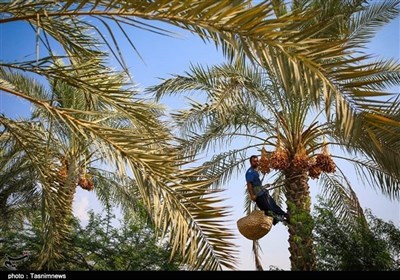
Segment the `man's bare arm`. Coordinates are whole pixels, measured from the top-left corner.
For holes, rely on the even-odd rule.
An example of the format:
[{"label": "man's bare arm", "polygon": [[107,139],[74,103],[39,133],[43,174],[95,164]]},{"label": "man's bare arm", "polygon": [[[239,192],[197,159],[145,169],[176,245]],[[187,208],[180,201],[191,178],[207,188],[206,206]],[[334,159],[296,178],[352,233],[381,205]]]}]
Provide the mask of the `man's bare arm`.
[{"label": "man's bare arm", "polygon": [[257,197],[256,196],[253,191],[252,183],[248,182],[247,185],[247,189],[251,200],[255,201]]}]

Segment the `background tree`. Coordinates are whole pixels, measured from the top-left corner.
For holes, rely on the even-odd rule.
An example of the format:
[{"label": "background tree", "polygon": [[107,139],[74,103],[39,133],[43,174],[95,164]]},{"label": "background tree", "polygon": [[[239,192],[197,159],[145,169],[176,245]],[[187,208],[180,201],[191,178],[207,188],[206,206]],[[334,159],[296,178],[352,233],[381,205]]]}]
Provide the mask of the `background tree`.
[{"label": "background tree", "polygon": [[355,226],[351,227],[340,219],[335,213],[335,205],[328,201],[320,200],[318,206],[315,207],[315,235],[317,258],[317,270],[367,270],[371,271],[384,270],[400,270],[400,238],[400,229],[395,226],[392,222],[386,222],[373,215],[371,211],[366,212],[368,223],[363,220],[357,220]]},{"label": "background tree", "polygon": [[[62,250],[63,258],[58,261],[58,268],[62,270],[122,270],[126,271],[133,270],[137,271],[144,270],[179,270],[179,263],[176,259],[170,260],[171,249],[166,241],[159,243],[151,225],[147,223],[145,217],[138,215],[134,218],[125,218],[116,224],[115,217],[111,213],[111,209],[107,209],[106,215],[96,214],[90,211],[88,223],[85,227],[81,226],[79,220],[75,219],[70,220],[71,229],[71,243],[63,245]],[[29,259],[13,263],[18,270],[31,270],[36,268],[36,263],[40,261],[40,251],[44,244],[41,231],[41,216],[39,211],[35,211],[32,218],[22,226],[13,226],[5,230],[1,230],[3,241],[0,246],[0,255],[5,256],[18,257],[29,251]],[[8,270],[2,266],[1,270]]]}]

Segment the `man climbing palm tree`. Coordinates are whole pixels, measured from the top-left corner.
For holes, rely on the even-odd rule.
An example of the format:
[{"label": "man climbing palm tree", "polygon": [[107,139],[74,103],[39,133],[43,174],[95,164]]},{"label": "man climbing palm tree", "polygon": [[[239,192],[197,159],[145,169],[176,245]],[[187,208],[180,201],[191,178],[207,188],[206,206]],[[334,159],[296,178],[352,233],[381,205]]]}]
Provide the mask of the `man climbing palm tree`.
[{"label": "man climbing palm tree", "polygon": [[273,217],[273,226],[280,221],[284,221],[289,223],[289,214],[284,211],[278,206],[273,198],[269,194],[267,189],[263,188],[262,183],[259,177],[259,174],[257,170],[258,166],[258,158],[255,154],[250,157],[250,163],[251,167],[247,170],[246,175],[247,188],[251,200],[256,202],[258,207],[265,212],[265,215]]}]

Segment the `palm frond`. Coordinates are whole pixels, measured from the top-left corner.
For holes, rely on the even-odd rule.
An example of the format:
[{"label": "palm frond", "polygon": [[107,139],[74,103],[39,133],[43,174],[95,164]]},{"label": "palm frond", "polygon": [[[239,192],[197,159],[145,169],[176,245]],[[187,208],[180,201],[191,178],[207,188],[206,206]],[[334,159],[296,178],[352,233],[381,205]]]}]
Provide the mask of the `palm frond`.
[{"label": "palm frond", "polygon": [[[109,162],[120,162],[119,167],[125,166],[125,158],[135,177],[138,188],[148,212],[152,215],[156,226],[161,234],[170,233],[174,253],[179,252],[184,258],[185,263],[195,268],[210,269],[220,269],[224,267],[232,268],[234,261],[234,250],[229,240],[233,235],[223,225],[228,212],[222,207],[213,206],[221,201],[205,191],[205,184],[208,188],[210,183],[201,181],[186,182],[187,178],[196,178],[193,174],[183,173],[181,176],[179,170],[163,158],[147,154],[146,161],[154,164],[154,160],[162,163],[169,171],[149,170],[146,163],[142,166],[137,166],[138,162],[132,158],[132,150],[129,151],[127,147],[115,150],[100,144],[100,154],[104,153],[109,158]],[[53,230],[48,237],[49,244],[59,244],[51,238],[54,233],[54,225],[48,228]],[[62,198],[59,191],[56,197],[52,197],[47,203],[53,203]],[[62,210],[67,206],[56,205]],[[117,138],[122,136],[113,136],[117,143]],[[59,222],[63,221],[61,217],[57,217]],[[143,182],[143,177],[150,178]],[[53,224],[55,219],[50,219]],[[171,174],[168,178],[165,174]],[[45,165],[47,170],[49,165]],[[53,209],[50,204],[49,209]]]},{"label": "palm frond", "polygon": [[39,267],[48,269],[56,267],[56,260],[63,257],[61,246],[68,235],[68,216],[63,215],[63,211],[67,211],[72,206],[68,204],[70,200],[69,185],[64,186],[60,184],[58,172],[59,170],[58,163],[53,160],[59,157],[56,147],[49,147],[47,142],[46,131],[39,125],[28,122],[16,122],[0,116],[0,123],[4,128],[9,138],[13,141],[16,148],[24,152],[35,170],[42,190],[43,232],[44,245],[42,249]]},{"label": "palm frond", "polygon": [[[364,65],[362,64],[353,67],[352,72],[342,73],[340,69],[336,74],[340,85],[348,94],[356,107],[363,108],[362,103],[363,98],[367,98],[391,95],[387,92],[387,88],[400,85],[400,64],[395,59],[380,59]],[[384,102],[380,102],[380,104],[384,104]],[[378,106],[370,106],[373,108]],[[375,100],[377,103],[379,100]]]},{"label": "palm frond", "polygon": [[[12,89],[13,93],[30,101],[37,106],[47,111],[54,121],[69,128],[69,134],[74,134],[79,141],[90,143],[90,149],[106,162],[117,167],[119,174],[126,176],[128,166],[135,174],[135,182],[138,186],[147,211],[151,214],[159,231],[163,234],[171,231],[175,232],[171,236],[174,252],[179,252],[183,256],[186,263],[192,267],[210,269],[220,269],[225,266],[232,268],[234,263],[234,251],[229,240],[231,236],[228,229],[221,224],[215,227],[214,223],[225,222],[219,217],[225,217],[227,213],[224,208],[213,206],[219,200],[207,198],[200,202],[204,192],[196,192],[197,198],[192,193],[186,205],[178,198],[189,192],[193,183],[181,183],[178,157],[178,152],[171,149],[168,141],[172,139],[169,135],[165,133],[166,129],[160,123],[155,121],[155,117],[151,110],[146,111],[142,106],[142,111],[148,118],[143,121],[151,127],[144,128],[142,123],[138,129],[126,128],[113,128],[102,122],[101,112],[90,112],[54,106],[50,101],[38,99],[22,92],[17,92],[19,86],[8,82],[16,80],[2,79],[2,85]],[[134,106],[126,100],[127,108],[123,108],[128,116]],[[152,183],[138,184],[144,177],[151,178]],[[119,96],[117,92],[118,106],[122,106],[124,95]],[[55,235],[54,223],[49,227],[49,235]],[[59,244],[50,237],[46,239],[53,246]],[[130,116],[130,119],[143,118],[138,116],[139,110],[134,117]],[[171,184],[176,185],[178,189],[173,191]],[[162,127],[161,131],[155,133],[157,127]],[[45,247],[43,252],[45,253],[51,248]],[[163,219],[161,222],[159,214],[162,214]],[[149,194],[147,190],[155,188]],[[162,212],[156,212],[161,206]],[[196,203],[189,201],[196,198]],[[199,186],[206,183],[195,183]],[[154,132],[149,136],[148,131]],[[68,207],[59,207],[60,210]],[[56,219],[51,219],[52,224]],[[63,220],[58,216],[59,221]]]},{"label": "palm frond", "polygon": [[242,139],[250,143],[254,141],[263,142],[266,140],[262,137],[256,135],[260,133],[257,131],[249,130],[248,126],[244,129],[242,125],[238,126],[241,122],[236,123],[234,120],[236,128],[231,128],[227,125],[220,125],[215,122],[210,122],[204,129],[197,132],[193,132],[186,134],[184,139],[178,138],[179,148],[186,155],[192,158],[202,152],[210,153],[209,152],[215,153],[217,149],[224,149],[230,146],[234,139]]},{"label": "palm frond", "polygon": [[[26,71],[44,76],[50,80],[54,80],[58,82],[62,82],[71,87],[75,94],[83,93],[86,100],[86,108],[82,113],[89,115],[95,113],[90,110],[95,109],[94,104],[98,104],[102,110],[111,113],[116,112],[120,114],[128,120],[138,129],[158,134],[167,133],[162,124],[154,119],[154,116],[159,116],[161,112],[161,107],[153,103],[143,101],[135,96],[138,92],[130,87],[124,88],[129,84],[125,84],[123,75],[99,64],[99,62],[95,60],[80,64],[77,69],[73,66],[57,65],[51,64],[54,58],[46,58],[43,62],[44,64],[41,69],[34,65],[34,62],[27,62],[23,64],[7,64],[7,68]],[[32,90],[25,92],[26,87],[18,82],[26,78],[16,73],[10,72],[3,68],[0,83],[1,89],[24,99],[39,107],[48,107],[48,103],[53,105],[52,110],[58,111],[57,103],[49,102],[44,102],[38,99],[38,95],[31,95]]]},{"label": "palm frond", "polygon": [[[99,18],[107,31],[113,33],[105,20],[113,21],[122,25],[134,21],[133,26],[138,27],[141,21],[132,18],[135,17],[147,20],[160,20],[193,32],[206,41],[211,41],[221,48],[230,58],[241,57],[245,54],[254,61],[276,69],[276,73],[283,76],[286,81],[298,81],[285,84],[287,91],[299,93],[303,95],[310,91],[316,102],[321,94],[317,89],[321,86],[326,89],[325,102],[329,106],[333,95],[338,112],[346,112],[339,115],[342,127],[349,132],[351,125],[350,121],[352,114],[350,108],[343,98],[341,90],[334,83],[338,67],[346,71],[350,70],[352,66],[347,59],[357,44],[351,42],[346,44],[346,39],[337,39],[330,36],[324,36],[322,31],[337,22],[336,17],[309,25],[320,10],[311,6],[302,10],[296,9],[277,18],[273,15],[276,7],[272,1],[266,1],[253,6],[251,1],[193,1],[186,3],[176,0],[167,2],[160,0],[149,2],[123,2],[86,0],[88,1],[69,1],[58,5],[45,1],[40,1],[28,5],[22,1],[2,4],[0,11],[5,14],[0,23],[25,20],[36,26],[42,28],[63,46],[73,62],[74,56],[81,57],[84,51],[95,49],[96,43],[90,44],[89,40],[71,27],[82,23],[82,31],[90,25],[82,20],[83,16]],[[101,42],[111,48],[123,67],[126,68],[119,50],[116,40],[112,39],[114,46],[104,39],[103,31],[94,27]],[[351,58],[352,62],[362,62],[368,58],[362,56]],[[141,26],[162,32],[158,27],[142,23]],[[81,61],[86,62],[100,55],[96,53]],[[60,30],[69,34],[63,37]],[[301,29],[302,25],[309,28]],[[79,43],[80,38],[84,43]],[[336,61],[333,65],[332,60]]]},{"label": "palm frond", "polygon": [[351,32],[350,37],[351,40],[358,44],[364,44],[375,35],[379,28],[396,18],[399,14],[400,8],[398,0],[390,0],[388,1],[379,1],[368,3],[368,5],[362,8],[360,12],[354,14],[351,19],[349,28]]},{"label": "palm frond", "polygon": [[[207,94],[207,100],[204,104],[192,101],[188,110],[183,110],[173,115],[181,131],[184,135],[193,134],[194,139],[189,136],[188,141],[198,140],[198,132],[202,131],[203,139],[216,138],[216,132],[222,137],[229,133],[234,134],[239,133],[256,134],[256,131],[252,132],[254,129],[259,128],[265,131],[271,131],[275,127],[263,116],[266,107],[275,111],[274,94],[270,95],[266,93],[270,86],[256,70],[262,70],[251,67],[245,67],[238,62],[234,65],[223,64],[209,68],[204,68],[200,66],[192,66],[190,72],[185,76],[179,76],[165,81],[161,84],[148,89],[148,91],[153,91],[157,99],[166,94],[175,94],[179,92],[184,92],[199,91]],[[246,126],[247,131],[243,128]]]},{"label": "palm frond", "polygon": [[[367,183],[372,187],[380,191],[385,195],[393,199],[398,199],[400,195],[400,175],[390,173],[390,170],[383,168],[376,161],[370,160],[365,160],[354,158],[347,158],[348,161],[354,164],[358,176],[363,182]],[[395,168],[399,168],[397,160],[395,163]],[[399,155],[392,156],[397,159]],[[337,158],[342,158],[341,156]]]},{"label": "palm frond", "polygon": [[378,181],[374,181],[378,178],[371,173],[367,177],[374,177],[373,181],[369,181],[373,187],[381,186],[381,191],[386,195],[392,198],[398,197],[398,190],[396,182],[400,176],[400,169],[399,154],[400,142],[398,141],[400,133],[399,126],[395,124],[399,120],[399,104],[397,98],[379,107],[381,109],[370,112],[363,112],[357,115],[355,119],[355,126],[351,133],[348,137],[344,135],[338,130],[333,130],[333,135],[337,142],[345,147],[347,153],[354,157],[350,160],[357,164],[366,168],[367,173],[363,175],[369,174],[371,169],[380,169],[381,174]]},{"label": "palm frond", "polygon": [[208,179],[213,179],[213,183],[211,186],[215,188],[220,187],[230,181],[234,172],[238,175],[239,173],[243,173],[245,167],[244,163],[248,160],[248,156],[246,154],[246,150],[262,145],[252,145],[241,149],[232,150],[218,154],[213,156],[211,160],[204,163],[201,165],[202,170],[201,174]]},{"label": "palm frond", "polygon": [[[202,104],[198,103],[191,103],[191,108],[186,110],[179,111],[178,113],[174,114],[174,118],[178,126],[182,131],[181,133],[185,135],[191,134],[192,132],[205,130],[206,135],[211,135],[217,132],[222,136],[228,132],[240,134],[243,133],[251,135],[252,134],[256,135],[258,128],[267,131],[271,131],[273,127],[269,120],[264,118],[254,105],[250,105],[239,104],[236,106],[229,106],[235,102],[228,102],[224,104],[213,103],[215,102]],[[246,127],[242,126],[247,123]],[[233,116],[229,118],[226,116]]]},{"label": "palm frond", "polygon": [[283,15],[287,13],[288,11],[288,7],[286,3],[284,1],[280,0],[273,0],[271,1],[272,3],[276,18],[277,17],[278,19],[278,17]]},{"label": "palm frond", "polygon": [[364,214],[361,206],[356,195],[351,186],[348,180],[343,175],[341,176],[333,174],[329,174],[323,173],[320,179],[322,186],[322,192],[323,196],[327,198],[327,200],[332,202],[334,212],[340,220],[350,227],[356,224],[360,219],[365,220]]},{"label": "palm frond", "polygon": [[91,176],[95,187],[94,189],[97,197],[104,206],[109,205],[112,201],[112,205],[117,207],[120,206],[122,210],[125,214],[134,215],[142,210],[142,205],[138,190],[135,182],[131,180],[127,177],[122,177],[115,173],[102,169],[94,167],[88,168],[88,172]]},{"label": "palm frond", "polygon": [[5,129],[0,138],[0,148],[1,152],[0,161],[0,202],[1,216],[0,227],[5,228],[12,224],[20,224],[30,214],[32,209],[38,209],[40,200],[40,192],[38,187],[36,184],[36,176],[34,168],[26,155],[15,147],[14,142],[9,136],[7,131]]},{"label": "palm frond", "polygon": [[158,85],[149,87],[145,90],[150,93],[154,93],[154,98],[158,101],[164,96],[168,94],[172,96],[175,94],[184,93],[194,93],[198,90],[208,90],[207,86],[199,82],[197,78],[191,75],[185,76],[177,75],[172,78],[166,79],[162,79],[162,83]]},{"label": "palm frond", "polygon": [[[63,108],[59,108],[49,105],[49,102],[36,99],[31,97],[23,92],[19,92],[18,84],[12,84],[4,79],[0,79],[0,88],[9,92],[11,92],[30,101],[37,106],[41,107],[46,110],[52,115],[55,120],[66,125],[68,127],[72,128],[76,134],[86,138],[89,133],[94,139],[100,139],[104,140],[122,152],[126,149],[133,151],[134,149],[137,153],[146,154],[143,149],[145,147],[155,143],[160,142],[163,132],[165,138],[165,131],[158,131],[157,135],[147,139],[141,134],[140,129],[138,132],[127,129],[117,129],[108,127],[94,122],[87,121],[81,117],[87,112],[84,111],[77,111],[73,109]],[[152,163],[158,162],[162,162],[164,159],[153,157]],[[147,123],[149,121],[155,123],[153,116],[151,119],[143,120]],[[126,141],[126,137],[131,137],[132,140],[128,143]],[[119,146],[117,138],[118,139],[123,146]],[[88,111],[87,115],[92,115],[94,114]],[[158,123],[154,128],[161,127]],[[119,106],[123,106],[122,99]],[[128,106],[131,105],[127,100],[126,102]],[[101,113],[95,113],[100,117]],[[144,114],[149,115],[150,111]],[[79,112],[81,116],[75,114]],[[144,119],[142,115],[142,118],[138,117],[138,119]],[[10,87],[15,89],[11,90],[10,91]],[[141,125],[143,128],[145,125]],[[149,156],[143,156],[146,158]]]},{"label": "palm frond", "polygon": [[272,111],[274,110],[274,100],[277,98],[272,94],[266,94],[266,92],[272,92],[274,89],[270,83],[270,76],[260,67],[250,66],[246,66],[243,61],[237,61],[233,64],[224,63],[210,67],[203,67],[200,65],[192,65],[189,71],[183,76],[175,76],[172,78],[164,80],[161,84],[148,88],[146,92],[152,92],[158,101],[164,95],[172,95],[180,93],[194,93],[198,92],[207,94],[209,104],[214,104],[213,108],[223,107],[227,104],[237,103],[238,105],[244,103],[248,108],[252,108],[249,105],[260,101]]},{"label": "palm frond", "polygon": [[150,175],[147,180],[143,180],[143,176],[138,169],[132,168],[139,191],[146,207],[148,211],[152,216],[158,233],[165,234],[168,232],[173,253],[178,253],[183,257],[183,261],[189,265],[194,269],[211,270],[218,270],[224,267],[229,268],[234,268],[234,256],[236,252],[232,244],[229,240],[233,238],[232,232],[224,224],[229,213],[225,207],[216,206],[223,200],[216,197],[217,191],[208,190],[209,186],[212,181],[203,181],[196,179],[198,170],[182,172],[180,181],[174,184],[168,183],[161,180],[156,181]]}]

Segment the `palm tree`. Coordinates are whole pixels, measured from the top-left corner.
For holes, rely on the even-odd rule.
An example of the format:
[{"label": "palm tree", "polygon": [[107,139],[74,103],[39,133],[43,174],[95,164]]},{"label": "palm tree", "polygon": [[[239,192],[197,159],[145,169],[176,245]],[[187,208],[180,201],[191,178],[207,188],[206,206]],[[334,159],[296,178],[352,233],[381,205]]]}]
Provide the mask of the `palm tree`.
[{"label": "palm tree", "polygon": [[[193,157],[219,144],[222,150],[230,146],[233,140],[238,139],[243,141],[233,143],[249,143],[243,147],[222,152],[203,164],[203,174],[209,178],[216,178],[214,186],[226,185],[233,173],[244,172],[244,164],[248,158],[245,152],[258,147],[261,152],[261,171],[270,175],[270,179],[281,188],[276,188],[273,194],[276,200],[282,202],[282,196],[286,197],[286,204],[291,215],[291,222],[288,226],[292,270],[314,270],[315,260],[312,236],[313,223],[310,212],[309,178],[315,179],[320,177],[319,183],[323,189],[322,193],[336,205],[336,210],[344,221],[350,225],[363,214],[355,193],[345,175],[332,159],[343,159],[353,163],[359,174],[367,178],[371,185],[380,189],[383,194],[396,199],[400,197],[400,171],[390,166],[400,166],[399,153],[393,147],[400,147],[399,129],[392,127],[391,137],[383,134],[384,127],[372,128],[365,116],[375,115],[398,121],[399,103],[397,99],[383,102],[379,111],[362,110],[353,118],[356,128],[347,137],[338,124],[336,116],[330,116],[331,120],[322,118],[321,112],[315,116],[315,107],[312,99],[301,97],[285,90],[276,76],[260,68],[246,67],[239,63],[235,65],[226,64],[209,68],[195,67],[185,76],[176,76],[150,89],[156,93],[157,99],[168,93],[195,91],[206,94],[207,101],[203,104],[192,101],[190,109],[181,111],[175,114],[176,120],[182,130],[181,146],[186,155]],[[347,155],[329,155],[328,146],[343,148]],[[252,246],[256,253],[256,265],[260,267],[257,251],[258,245],[256,241]],[[254,208],[247,197],[245,207],[248,212]],[[380,150],[371,142],[378,141]],[[386,145],[388,140],[393,146]],[[272,168],[277,172],[269,173]]]},{"label": "palm tree", "polygon": [[[272,63],[277,70],[288,69],[290,73],[297,73],[304,82],[291,84],[291,91],[302,93],[321,84],[326,88],[325,103],[333,102],[342,113],[338,115],[341,126],[349,132],[351,125],[350,119],[354,114],[347,99],[335,85],[334,81],[347,80],[345,73],[353,69],[353,63],[366,60],[364,56],[356,56],[350,60],[342,59],[357,42],[318,35],[317,31],[329,27],[336,19],[317,24],[309,23],[320,11],[318,7],[304,10],[296,9],[279,17],[274,14],[281,1],[268,1],[252,6],[250,1],[109,1],[70,1],[60,2],[15,0],[0,2],[1,24],[23,21],[32,27],[36,35],[36,60],[15,62],[1,61],[0,91],[10,93],[44,109],[59,126],[71,131],[95,146],[108,162],[115,165],[120,173],[131,173],[147,209],[152,215],[156,226],[162,234],[169,234],[173,240],[173,251],[181,253],[186,261],[196,267],[212,269],[224,266],[232,267],[232,251],[228,241],[230,237],[223,227],[216,229],[213,224],[226,214],[224,209],[212,207],[217,199],[207,199],[202,196],[208,193],[209,180],[199,180],[197,170],[185,170],[180,167],[186,162],[172,145],[173,139],[163,124],[159,124],[156,110],[148,104],[139,100],[127,75],[113,72],[106,65],[104,48],[108,48],[124,70],[128,72],[113,31],[115,26],[125,35],[128,43],[135,47],[126,32],[126,27],[131,26],[166,35],[172,34],[167,30],[150,24],[144,20],[158,20],[180,27],[196,34],[206,41],[215,42],[230,58],[246,56],[253,61],[266,66]],[[44,189],[50,194],[53,181],[63,164],[51,162],[60,155],[48,149],[49,144],[41,138],[52,139],[47,126],[29,123],[23,124],[2,116],[1,122],[8,141],[16,141],[33,162]],[[44,86],[38,85],[32,88],[24,87],[8,77],[10,73],[15,74],[22,71],[67,84],[83,94],[87,103],[84,110],[69,109],[58,107],[50,100],[37,98],[32,92]],[[73,158],[68,164],[68,182],[62,186],[70,191],[54,196],[48,206],[52,209],[58,209],[67,203],[79,165],[79,159]],[[116,128],[104,123],[102,114],[93,110],[100,102],[107,115],[120,114],[136,129]],[[348,90],[346,94],[359,97],[354,104],[360,104],[363,96],[368,96],[370,91],[360,92]],[[49,221],[56,221],[56,211],[49,211]],[[56,44],[62,47],[62,55],[56,56]],[[371,76],[380,72],[382,68],[370,69]],[[312,96],[316,102],[322,96],[316,92]],[[65,64],[56,64],[57,58],[62,58]],[[371,118],[371,125],[383,120]],[[111,40],[104,39],[108,32]],[[210,224],[206,221],[215,218]],[[47,168],[54,165],[54,169]]]},{"label": "palm tree", "polygon": [[[21,200],[27,197],[36,205],[42,203],[43,231],[44,246],[42,249],[37,267],[41,269],[56,269],[67,245],[69,234],[68,221],[72,214],[72,204],[75,192],[78,185],[87,190],[95,189],[96,194],[104,204],[114,203],[121,206],[127,215],[133,215],[146,202],[150,207],[149,212],[158,226],[165,227],[167,223],[180,224],[180,228],[169,229],[165,234],[173,240],[172,245],[177,249],[187,237],[203,248],[190,248],[187,254],[177,251],[186,258],[184,262],[194,268],[200,267],[216,269],[223,265],[229,267],[233,264],[229,232],[218,219],[226,215],[224,208],[212,206],[218,201],[212,198],[212,194],[202,189],[207,182],[196,179],[189,169],[176,176],[188,175],[177,183],[169,182],[165,183],[164,189],[143,193],[137,185],[150,186],[151,182],[138,182],[125,174],[112,172],[113,165],[123,164],[102,138],[90,136],[90,130],[72,130],[51,111],[36,105],[31,120],[10,120],[2,116],[0,122],[3,126],[1,142],[5,152],[2,158],[3,167],[0,177],[4,184],[1,190],[2,196],[12,192],[13,197],[19,198],[17,207],[22,208]],[[146,123],[154,121],[153,127],[146,127],[139,122],[134,123],[123,114],[113,110],[107,103],[100,100],[95,103],[88,101],[83,91],[57,80],[50,80],[48,90],[34,80],[13,71],[1,70],[0,77],[16,90],[29,93],[32,99],[45,100],[60,112],[70,112],[83,123],[91,121],[98,133],[123,133],[132,143],[139,142],[143,147],[143,154],[148,145],[148,161],[153,161],[155,156],[149,153],[156,148],[174,153],[161,139],[145,139],[142,135],[158,127],[157,133],[167,135],[166,127],[160,122],[155,122],[156,115],[161,112],[158,106],[151,103],[132,100],[130,106],[140,106],[144,112],[136,111],[146,117]],[[181,232],[193,231],[192,236],[175,238]],[[198,260],[188,259],[199,250],[202,254]],[[13,187],[18,182],[26,178],[30,178],[17,188]],[[155,179],[146,177],[138,171],[140,176],[149,181]],[[168,216],[167,208],[174,212],[174,216]],[[178,174],[178,170],[170,166],[170,171]],[[209,224],[214,222],[220,225],[212,228]],[[221,244],[227,247],[219,249],[214,247]],[[155,183],[162,188],[162,182]],[[19,194],[20,189],[24,190],[23,195]],[[161,220],[167,216],[169,221]],[[165,165],[172,164],[165,160]],[[30,166],[30,173],[25,172]],[[128,147],[123,147],[129,153]],[[207,212],[207,218],[202,217]],[[90,109],[91,113],[84,113]],[[10,210],[12,205],[7,205]]]},{"label": "palm tree", "polygon": [[[302,11],[315,7],[322,8],[322,13],[297,27],[301,33],[312,28],[316,33],[316,37],[328,38],[332,41],[339,39],[349,39],[346,44],[350,45],[348,56],[331,57],[324,52],[320,53],[322,59],[329,64],[334,65],[336,80],[331,83],[341,94],[335,94],[333,89],[321,83],[313,84],[304,80],[304,68],[292,68],[293,61],[283,59],[279,57],[262,62],[263,69],[245,69],[240,63],[234,67],[224,66],[207,69],[196,67],[185,77],[179,77],[165,81],[161,86],[153,88],[160,98],[164,93],[191,90],[201,90],[206,92],[209,99],[206,104],[192,102],[192,109],[177,114],[177,121],[187,133],[182,145],[186,153],[192,156],[213,144],[212,140],[230,139],[236,136],[249,136],[262,142],[216,156],[211,162],[205,164],[210,175],[220,177],[219,183],[227,179],[236,166],[244,161],[243,155],[238,162],[237,156],[249,148],[267,144],[277,146],[273,158],[280,175],[285,179],[285,193],[287,205],[297,221],[289,226],[292,269],[308,270],[314,268],[314,257],[311,238],[312,222],[309,212],[308,176],[316,176],[321,171],[313,162],[313,158],[320,164],[325,165],[326,171],[332,171],[334,165],[330,160],[327,150],[320,156],[316,158],[317,148],[328,147],[321,138],[330,136],[330,144],[340,145],[357,154],[362,154],[367,161],[352,159],[352,161],[364,167],[364,174],[371,177],[373,183],[379,183],[383,192],[393,198],[398,198],[399,163],[396,158],[398,154],[395,149],[399,147],[398,127],[394,124],[398,121],[398,111],[397,100],[391,102],[367,97],[387,95],[385,87],[399,84],[399,65],[392,60],[382,60],[366,63],[353,59],[353,52],[358,51],[375,33],[377,28],[398,15],[399,7],[398,1],[388,1],[370,4],[363,1],[293,1],[291,9],[282,1],[274,1],[274,10],[276,18],[281,18],[296,11]],[[322,127],[312,124],[306,129],[305,118],[313,105],[324,105],[327,121]],[[311,26],[335,18],[335,22],[323,29],[318,31]],[[272,113],[275,129],[272,131],[271,120],[266,118],[264,109]],[[340,66],[347,60],[353,65],[351,69]],[[338,184],[338,180],[330,180],[331,185]],[[352,198],[354,192],[350,190],[346,193]],[[302,87],[295,88],[299,84],[305,85],[305,92]],[[275,137],[277,141],[271,142],[269,137]],[[264,137],[258,137],[258,133],[265,133]],[[287,163],[277,164],[276,159]],[[313,168],[309,171],[310,160]],[[331,194],[337,198],[340,194]],[[304,102],[305,98],[313,101]],[[336,111],[331,115],[331,108]],[[286,98],[290,103],[283,102]]]}]

